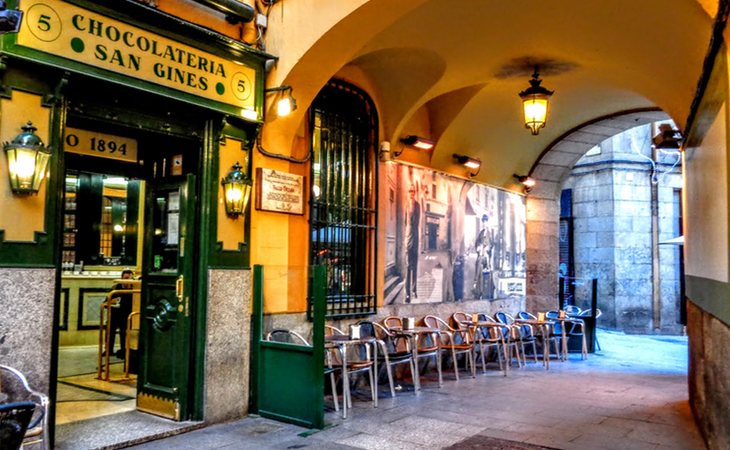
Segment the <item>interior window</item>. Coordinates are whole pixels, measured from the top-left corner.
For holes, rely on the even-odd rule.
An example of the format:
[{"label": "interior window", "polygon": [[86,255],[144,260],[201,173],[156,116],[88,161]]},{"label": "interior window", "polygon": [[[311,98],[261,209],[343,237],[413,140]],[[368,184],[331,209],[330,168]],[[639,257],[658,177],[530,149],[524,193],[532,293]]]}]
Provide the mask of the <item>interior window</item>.
[{"label": "interior window", "polygon": [[78,171],[68,173],[65,182],[63,254],[63,268],[68,270],[85,265],[121,266],[136,266],[139,224],[140,198],[140,180],[102,174]]}]

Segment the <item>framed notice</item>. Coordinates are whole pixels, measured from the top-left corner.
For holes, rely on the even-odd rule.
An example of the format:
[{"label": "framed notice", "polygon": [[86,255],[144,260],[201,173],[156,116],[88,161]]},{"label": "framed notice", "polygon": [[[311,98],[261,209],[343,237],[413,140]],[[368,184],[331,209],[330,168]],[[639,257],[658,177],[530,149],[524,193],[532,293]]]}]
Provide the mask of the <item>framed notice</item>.
[{"label": "framed notice", "polygon": [[300,215],[304,213],[304,185],[305,177],[300,175],[264,168],[257,168],[256,180],[257,184],[256,189],[256,209],[260,210]]},{"label": "framed notice", "polygon": [[79,288],[78,324],[77,329],[81,330],[88,329],[98,329],[100,324],[101,305],[105,300],[110,289],[88,288]]}]

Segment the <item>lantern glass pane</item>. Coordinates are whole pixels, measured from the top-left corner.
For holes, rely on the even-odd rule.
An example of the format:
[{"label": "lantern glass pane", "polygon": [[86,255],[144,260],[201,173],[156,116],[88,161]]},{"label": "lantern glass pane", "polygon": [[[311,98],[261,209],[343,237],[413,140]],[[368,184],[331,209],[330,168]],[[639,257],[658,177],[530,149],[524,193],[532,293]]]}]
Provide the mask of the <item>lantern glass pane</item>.
[{"label": "lantern glass pane", "polygon": [[241,184],[237,183],[229,183],[225,185],[225,198],[226,212],[229,214],[238,214],[242,213],[243,193],[241,188]]},{"label": "lantern glass pane", "polygon": [[48,162],[50,158],[50,153],[38,152],[36,158],[35,163],[35,167],[32,185],[32,190],[36,192],[40,189],[40,185],[44,178],[45,178]]},{"label": "lantern glass pane", "polygon": [[525,99],[523,103],[524,111],[524,119],[526,127],[532,130],[533,134],[537,134],[539,129],[545,126],[548,107],[548,97],[540,95],[535,95]]}]

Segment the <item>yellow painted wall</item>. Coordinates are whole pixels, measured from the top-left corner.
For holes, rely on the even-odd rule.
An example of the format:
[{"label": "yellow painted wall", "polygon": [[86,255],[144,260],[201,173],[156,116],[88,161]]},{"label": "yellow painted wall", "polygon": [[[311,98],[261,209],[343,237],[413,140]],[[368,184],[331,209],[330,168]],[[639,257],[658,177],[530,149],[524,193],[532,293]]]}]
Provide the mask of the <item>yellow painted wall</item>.
[{"label": "yellow painted wall", "polygon": [[685,187],[684,192],[684,213],[685,255],[686,259],[685,272],[688,276],[694,276],[728,283],[730,275],[728,208],[730,190],[728,186],[728,165],[730,161],[727,150],[730,146],[728,132],[728,79],[727,48],[723,48],[716,59],[715,66],[691,133],[687,140],[684,158]]},{"label": "yellow painted wall", "polygon": [[[45,206],[47,179],[43,181],[39,193],[35,195],[24,195],[20,196],[12,193],[8,180],[7,158],[4,151],[0,157],[0,230],[5,230],[4,240],[9,241],[25,241],[32,242],[36,231],[45,232]],[[0,141],[4,143],[11,141],[22,132],[21,127],[30,120],[37,129],[36,133],[47,145],[49,141],[50,109],[41,105],[42,96],[14,90],[10,99],[3,98],[0,102]],[[53,157],[49,163],[49,167],[55,163]]]}]

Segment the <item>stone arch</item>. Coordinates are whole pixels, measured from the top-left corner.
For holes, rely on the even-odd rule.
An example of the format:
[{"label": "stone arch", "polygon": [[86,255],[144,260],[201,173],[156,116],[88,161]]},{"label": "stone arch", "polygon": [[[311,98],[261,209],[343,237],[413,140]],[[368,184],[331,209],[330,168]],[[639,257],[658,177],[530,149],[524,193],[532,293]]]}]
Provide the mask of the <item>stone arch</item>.
[{"label": "stone arch", "polygon": [[648,109],[625,111],[602,117],[580,125],[569,131],[551,143],[535,162],[529,174],[537,183],[527,197],[527,307],[532,310],[544,310],[555,309],[558,292],[558,245],[560,189],[575,164],[590,148],[615,135],[634,127],[657,121],[669,119],[667,114],[659,109],[652,108]]}]

